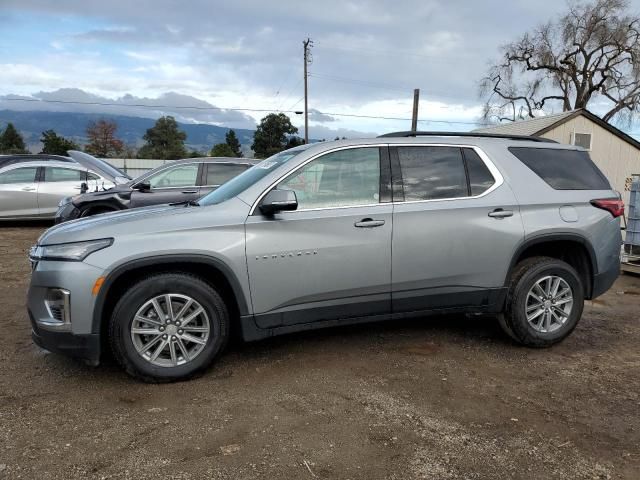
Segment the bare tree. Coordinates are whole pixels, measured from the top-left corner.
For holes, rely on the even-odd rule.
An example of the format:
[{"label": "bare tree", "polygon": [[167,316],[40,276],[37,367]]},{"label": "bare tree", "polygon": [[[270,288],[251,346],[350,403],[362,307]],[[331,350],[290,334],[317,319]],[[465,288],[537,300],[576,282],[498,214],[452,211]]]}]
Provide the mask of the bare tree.
[{"label": "bare tree", "polygon": [[587,3],[570,1],[568,12],[555,22],[551,21],[525,34],[518,40],[503,47],[503,56],[501,61],[490,66],[480,85],[480,95],[487,100],[484,107],[484,117],[489,120],[498,121],[534,118],[542,112],[553,108],[565,111],[587,107],[594,99],[605,100],[608,110],[602,119],[608,121],[617,116],[630,122],[634,114],[640,111],[640,17],[627,13],[628,4],[626,0],[597,0]]}]

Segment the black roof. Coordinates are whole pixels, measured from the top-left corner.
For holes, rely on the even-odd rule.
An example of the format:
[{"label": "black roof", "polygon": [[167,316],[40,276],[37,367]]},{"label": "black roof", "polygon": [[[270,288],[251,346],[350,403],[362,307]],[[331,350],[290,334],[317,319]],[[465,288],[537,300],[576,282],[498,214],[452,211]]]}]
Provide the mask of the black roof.
[{"label": "black roof", "polygon": [[463,137],[486,138],[492,138],[516,140],[546,143],[558,143],[553,140],[545,138],[532,136],[497,134],[487,133],[461,132],[449,132],[427,131],[401,131],[399,132],[392,132],[378,136],[378,138],[402,138],[424,136],[447,137]]},{"label": "black roof", "polygon": [[4,167],[10,165],[18,163],[26,162],[39,161],[54,161],[75,163],[75,161],[68,157],[58,155],[42,154],[9,154],[5,155],[0,155],[0,167]]}]

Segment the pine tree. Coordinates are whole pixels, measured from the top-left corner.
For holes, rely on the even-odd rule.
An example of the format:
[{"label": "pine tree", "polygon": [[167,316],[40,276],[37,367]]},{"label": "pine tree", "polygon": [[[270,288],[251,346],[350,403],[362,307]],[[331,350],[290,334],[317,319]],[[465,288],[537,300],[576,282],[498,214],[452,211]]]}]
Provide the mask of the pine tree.
[{"label": "pine tree", "polygon": [[171,159],[169,160],[185,158],[187,154],[184,143],[187,137],[184,131],[179,130],[176,120],[171,116],[166,116],[158,119],[153,127],[147,130],[143,138],[147,143],[140,149],[138,154],[139,158]]},{"label": "pine tree", "polygon": [[60,155],[66,156],[68,150],[77,150],[79,147],[74,142],[56,134],[52,129],[42,132],[42,136],[40,140],[43,144],[43,147],[41,153],[45,154]]},{"label": "pine tree", "polygon": [[230,129],[225,136],[225,143],[230,147],[232,154],[231,156],[238,157],[242,157],[241,145],[238,139],[234,130]]},{"label": "pine tree", "polygon": [[12,123],[8,123],[4,131],[0,136],[0,153],[14,154],[29,153],[26,149],[23,138]]}]

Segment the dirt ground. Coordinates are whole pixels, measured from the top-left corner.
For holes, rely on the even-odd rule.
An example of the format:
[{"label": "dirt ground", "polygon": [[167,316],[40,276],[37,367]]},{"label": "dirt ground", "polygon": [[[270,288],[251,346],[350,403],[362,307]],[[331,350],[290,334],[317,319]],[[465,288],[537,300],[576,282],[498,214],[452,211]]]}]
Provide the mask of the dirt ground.
[{"label": "dirt ground", "polygon": [[607,294],[586,306],[582,322],[567,340],[551,349],[535,350],[514,346],[491,318],[440,317],[309,332],[251,344],[236,343],[203,377],[190,382],[167,385],[147,385],[132,381],[111,362],[96,368],[39,349],[32,344],[24,302],[30,272],[26,253],[45,226],[0,227],[0,297],[3,307],[0,334],[0,478],[69,479],[81,478],[180,479],[302,479],[521,478],[640,479],[640,277],[622,276]]}]

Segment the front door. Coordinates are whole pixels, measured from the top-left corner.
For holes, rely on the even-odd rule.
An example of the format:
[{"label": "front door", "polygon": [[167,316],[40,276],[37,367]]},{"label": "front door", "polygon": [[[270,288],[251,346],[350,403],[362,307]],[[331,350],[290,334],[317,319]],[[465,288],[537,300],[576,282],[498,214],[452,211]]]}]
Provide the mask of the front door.
[{"label": "front door", "polygon": [[392,293],[394,314],[436,309],[474,307],[489,307],[497,302],[513,255],[524,236],[523,227],[518,204],[509,186],[504,183],[500,173],[483,152],[475,147],[435,146],[402,146],[392,149],[391,155],[394,178],[394,199],[393,270]]},{"label": "front door", "polygon": [[195,200],[199,197],[200,188],[198,184],[200,162],[178,164],[161,170],[144,179],[145,182],[149,182],[151,188],[147,191],[133,190],[131,198],[131,208],[146,206]]},{"label": "front door", "polygon": [[297,211],[279,213],[270,217],[262,215],[258,208],[248,219],[246,225],[246,248],[252,300],[257,324],[263,328],[374,315],[390,314],[392,205],[388,193],[390,186],[381,181],[381,170],[388,167],[387,147],[357,147],[325,153],[300,167],[281,181],[274,188],[295,191],[298,201]]}]

